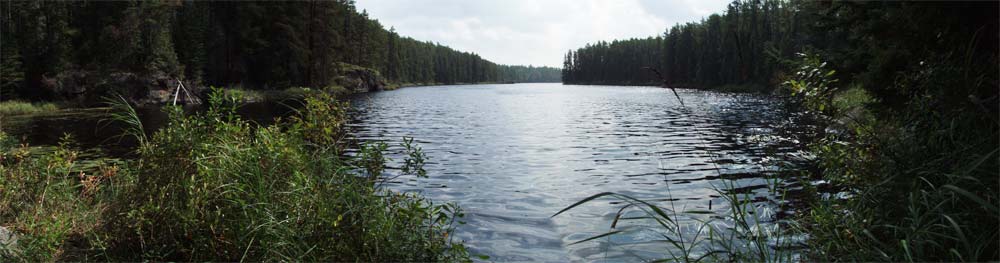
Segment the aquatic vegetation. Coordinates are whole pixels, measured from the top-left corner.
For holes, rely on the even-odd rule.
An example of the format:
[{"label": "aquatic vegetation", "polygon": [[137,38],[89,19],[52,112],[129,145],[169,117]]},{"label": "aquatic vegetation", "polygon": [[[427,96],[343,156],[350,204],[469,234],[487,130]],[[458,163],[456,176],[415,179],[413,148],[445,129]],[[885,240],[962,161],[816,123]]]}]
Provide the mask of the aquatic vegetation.
[{"label": "aquatic vegetation", "polygon": [[[469,257],[461,244],[452,242],[450,235],[463,212],[455,204],[435,204],[418,195],[392,192],[369,179],[382,177],[382,169],[367,169],[386,162],[377,154],[385,147],[373,147],[369,155],[345,156],[338,136],[342,135],[343,105],[324,95],[306,100],[298,116],[269,126],[256,126],[234,114],[238,100],[227,93],[217,92],[211,94],[208,111],[190,115],[175,107],[167,108],[170,123],[143,140],[136,150],[137,158],[119,163],[110,162],[88,171],[79,170],[71,143],[64,144],[54,154],[39,156],[21,155],[19,148],[5,142],[0,167],[0,226],[10,229],[19,237],[17,243],[0,251],[6,261],[100,260],[131,261],[146,260],[189,261],[463,261]],[[423,158],[417,147],[407,147],[415,150],[410,171],[419,172]],[[133,124],[134,112],[124,111],[115,120]],[[145,136],[141,127],[133,127],[128,136]],[[128,107],[123,100],[112,108],[123,109]]]},{"label": "aquatic vegetation", "polygon": [[58,110],[60,108],[57,104],[49,102],[35,103],[20,101],[2,101],[0,104],[0,116],[7,116],[28,114],[50,112]]},{"label": "aquatic vegetation", "polygon": [[[705,262],[734,261],[763,262],[791,262],[799,259],[801,251],[789,248],[798,244],[798,228],[788,228],[789,224],[795,224],[786,220],[776,220],[769,204],[754,203],[752,194],[737,192],[735,182],[723,179],[721,187],[714,189],[724,202],[721,206],[726,207],[724,212],[705,210],[692,210],[677,206],[675,201],[669,199],[666,206],[662,206],[652,201],[639,199],[628,195],[609,192],[596,194],[581,200],[559,211],[552,216],[557,216],[584,204],[604,198],[612,198],[624,203],[616,213],[608,232],[577,241],[569,245],[591,241],[613,235],[625,235],[640,231],[653,231],[661,238],[654,241],[664,244],[664,251],[668,257],[652,260],[675,262]],[[631,229],[619,228],[618,223],[625,221],[639,221],[650,224]],[[626,216],[633,211],[639,211],[641,216]]]}]

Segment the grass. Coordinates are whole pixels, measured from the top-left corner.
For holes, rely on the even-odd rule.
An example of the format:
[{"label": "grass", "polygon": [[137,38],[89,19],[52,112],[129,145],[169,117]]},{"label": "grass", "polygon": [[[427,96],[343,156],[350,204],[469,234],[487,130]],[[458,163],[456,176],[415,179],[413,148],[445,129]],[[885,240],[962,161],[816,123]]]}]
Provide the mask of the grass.
[{"label": "grass", "polygon": [[[553,217],[562,214],[587,203],[602,199],[614,199],[624,204],[618,210],[607,232],[575,242],[569,245],[595,240],[613,235],[624,235],[637,233],[641,236],[647,236],[649,231],[654,231],[661,239],[651,241],[662,243],[666,258],[642,260],[660,262],[791,262],[800,260],[802,251],[794,248],[803,244],[796,238],[802,234],[802,229],[796,222],[777,218],[772,204],[765,202],[756,202],[757,197],[752,192],[740,191],[735,178],[721,179],[712,185],[712,189],[722,202],[716,205],[717,209],[713,210],[710,202],[708,210],[690,209],[683,205],[678,205],[672,195],[669,184],[665,186],[666,198],[665,205],[660,205],[659,201],[643,200],[627,195],[610,192],[596,194],[581,200],[557,212]],[[779,178],[760,178],[767,186],[768,193],[777,203],[781,203],[786,199],[785,188],[780,185],[783,181]],[[636,228],[618,228],[619,223],[625,221],[637,221],[641,224]],[[642,216],[627,216],[637,210]]]},{"label": "grass", "polygon": [[[416,194],[395,193],[380,186],[385,177],[383,147],[364,144],[360,156],[343,156],[345,107],[325,94],[307,98],[296,116],[261,128],[239,118],[234,112],[239,99],[220,91],[212,94],[207,111],[189,116],[177,108],[169,108],[169,124],[147,137],[138,126],[124,134],[141,137],[135,160],[108,162],[91,169],[81,169],[70,138],[53,153],[39,156],[25,154],[26,146],[19,146],[4,135],[0,160],[0,225],[17,234],[17,244],[0,249],[2,261],[394,261],[468,261],[463,245],[451,241],[450,234],[462,215],[460,208],[452,204],[435,204]],[[406,139],[403,144],[410,150],[404,171],[422,175],[423,154]],[[130,122],[138,117],[119,101],[114,121]]]},{"label": "grass", "polygon": [[[667,206],[661,206],[651,201],[643,200],[626,195],[609,192],[592,195],[565,208],[552,216],[557,216],[584,204],[603,198],[612,198],[625,204],[617,211],[608,232],[575,242],[570,245],[591,241],[613,235],[629,234],[633,231],[653,230],[662,238],[653,242],[663,243],[666,257],[652,260],[663,262],[711,262],[730,261],[753,262],[791,262],[797,259],[797,252],[783,248],[793,245],[794,229],[779,229],[779,223],[762,211],[770,209],[767,204],[757,204],[749,193],[739,194],[733,181],[723,180],[720,188],[713,189],[721,197],[727,209],[723,212],[704,210],[687,210],[683,207],[678,208],[674,201],[667,201]],[[626,220],[631,221],[641,220],[650,224],[644,227],[630,229],[618,227],[618,223]],[[634,217],[624,216],[638,210],[642,216]],[[694,229],[693,233],[685,229]],[[666,190],[669,196],[669,185]]]},{"label": "grass", "polygon": [[0,116],[8,116],[30,114],[58,111],[60,108],[57,104],[49,102],[34,103],[21,101],[2,101],[0,104]]}]

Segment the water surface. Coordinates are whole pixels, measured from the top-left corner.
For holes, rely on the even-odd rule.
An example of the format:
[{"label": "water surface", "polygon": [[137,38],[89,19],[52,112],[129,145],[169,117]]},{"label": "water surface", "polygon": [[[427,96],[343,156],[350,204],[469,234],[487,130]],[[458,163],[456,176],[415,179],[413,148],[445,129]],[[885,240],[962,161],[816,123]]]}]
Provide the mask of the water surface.
[{"label": "water surface", "polygon": [[[413,137],[429,158],[426,168],[430,178],[399,177],[388,185],[395,190],[421,192],[435,202],[457,202],[467,213],[455,236],[475,254],[487,255],[495,261],[641,261],[666,257],[670,246],[661,241],[657,231],[645,231],[652,223],[641,221],[621,222],[618,227],[636,232],[573,245],[569,244],[607,231],[622,203],[609,199],[598,200],[553,218],[554,213],[595,193],[616,192],[646,200],[674,211],[710,211],[714,214],[681,214],[685,232],[696,232],[700,220],[724,217],[730,209],[714,189],[732,185],[764,211],[780,211],[781,202],[770,191],[767,180],[794,189],[799,157],[805,155],[802,148],[814,135],[803,115],[787,110],[781,100],[762,95],[728,94],[689,90],[678,90],[686,106],[681,106],[669,90],[653,87],[584,86],[554,84],[517,84],[509,85],[469,85],[414,87],[352,96],[351,133],[363,141],[383,140],[391,143],[396,168],[402,160],[401,137]],[[102,109],[4,118],[4,130],[35,145],[55,145],[65,132],[73,135],[82,148],[113,156],[128,155],[130,142],[114,139],[119,130],[99,121],[106,117]],[[256,103],[242,107],[239,112],[248,119],[264,124],[290,111],[285,105]],[[158,108],[139,109],[149,132],[165,124],[165,117]],[[765,212],[758,215],[767,221],[772,217]]]},{"label": "water surface", "polygon": [[[596,201],[553,218],[556,211],[594,194],[610,191],[625,194],[680,211],[709,210],[709,201],[713,202],[712,213],[725,214],[728,208],[713,188],[723,188],[723,179],[758,202],[762,208],[776,207],[774,196],[768,192],[767,178],[776,178],[780,185],[796,184],[787,175],[796,173],[795,162],[803,153],[804,140],[812,137],[799,114],[787,111],[780,100],[761,95],[729,94],[679,89],[684,106],[666,89],[651,87],[587,86],[552,84],[519,84],[511,85],[467,85],[416,87],[353,96],[352,133],[362,140],[385,140],[396,146],[402,137],[414,137],[430,159],[426,166],[430,178],[400,177],[389,186],[397,190],[420,192],[436,202],[457,202],[467,214],[456,235],[475,254],[484,254],[497,261],[639,261],[664,257],[668,245],[656,241],[655,232],[616,236],[574,245],[569,244],[607,231],[621,203],[610,199]],[[692,229],[711,214],[683,222]],[[397,154],[394,159],[400,163],[404,157]]]}]

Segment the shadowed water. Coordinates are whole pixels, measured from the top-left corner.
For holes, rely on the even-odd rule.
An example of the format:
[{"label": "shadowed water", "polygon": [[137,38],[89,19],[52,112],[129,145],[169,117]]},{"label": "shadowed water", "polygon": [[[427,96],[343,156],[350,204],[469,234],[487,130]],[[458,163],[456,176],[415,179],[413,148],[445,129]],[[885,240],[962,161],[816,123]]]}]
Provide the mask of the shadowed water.
[{"label": "shadowed water", "polygon": [[[804,154],[801,148],[811,136],[797,114],[787,112],[780,100],[760,95],[740,95],[688,90],[678,91],[687,106],[683,108],[669,90],[651,87],[581,86],[554,84],[520,84],[512,85],[470,85],[418,87],[354,96],[351,131],[361,140],[384,140],[396,146],[402,137],[414,137],[429,158],[426,167],[431,178],[398,177],[390,186],[396,190],[421,192],[436,202],[458,202],[467,214],[456,236],[475,254],[484,254],[497,261],[639,261],[664,257],[669,245],[655,242],[655,232],[640,232],[571,245],[567,244],[606,232],[621,204],[609,199],[592,202],[553,218],[555,212],[595,193],[612,192],[626,194],[680,211],[709,209],[709,201],[714,203],[711,211],[723,215],[728,208],[713,188],[722,187],[721,180],[733,180],[737,191],[751,194],[765,208],[779,206],[768,190],[766,178],[778,178],[779,185],[795,185],[786,175],[795,174],[795,161]],[[396,165],[403,160],[400,147],[394,147]],[[684,225],[696,228],[698,222],[690,218]]]}]

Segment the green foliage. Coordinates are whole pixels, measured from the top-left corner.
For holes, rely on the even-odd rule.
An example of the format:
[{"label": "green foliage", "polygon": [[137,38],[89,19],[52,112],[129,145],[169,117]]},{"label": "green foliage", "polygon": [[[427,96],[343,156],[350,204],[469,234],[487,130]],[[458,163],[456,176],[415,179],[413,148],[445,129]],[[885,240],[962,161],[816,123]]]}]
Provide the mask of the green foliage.
[{"label": "green foliage", "polygon": [[837,71],[827,69],[827,63],[822,61],[817,55],[800,53],[798,55],[803,59],[798,64],[797,69],[789,79],[782,83],[782,87],[799,101],[801,101],[807,108],[823,112],[830,108],[830,101],[834,93],[838,91],[837,80],[834,76]]},{"label": "green foliage", "polygon": [[17,47],[11,44],[15,44],[13,40],[6,38],[4,39],[0,39],[0,44],[4,45],[4,49],[0,53],[0,98],[10,100],[14,94],[14,91],[22,89],[21,85],[23,85],[24,79],[24,70],[21,56]]},{"label": "green foliage", "polygon": [[875,102],[874,98],[872,97],[870,93],[862,88],[855,85],[843,91],[838,93],[832,98],[831,105],[835,111],[844,114],[850,114],[849,111],[863,108],[865,106]]},{"label": "green foliage", "polygon": [[412,137],[408,138],[404,137],[401,146],[404,148],[408,155],[404,160],[404,164],[402,168],[402,172],[409,174],[415,174],[419,177],[427,177],[426,171],[423,167],[424,165],[426,156],[424,154],[421,147],[414,145]]},{"label": "green foliage", "polygon": [[72,148],[72,139],[67,136],[62,139],[60,145],[52,152],[39,157],[33,156],[30,149],[23,145],[14,147],[13,142],[0,133],[0,153],[0,221],[0,225],[15,234],[12,242],[0,245],[0,259],[37,262],[42,261],[53,261],[63,257],[73,249],[73,244],[66,241],[88,238],[91,232],[99,227],[98,216],[106,204],[96,196],[103,192],[100,182],[113,177],[116,172],[116,166],[102,164],[100,170],[84,172],[80,170],[77,151]]},{"label": "green foliage", "polygon": [[341,143],[345,135],[344,130],[347,118],[347,106],[346,102],[337,101],[328,93],[320,92],[315,95],[306,97],[304,101],[304,105],[297,116],[292,117],[293,126],[302,131],[303,138],[314,145],[326,147],[336,146]]},{"label": "green foliage", "polygon": [[[951,110],[946,114],[928,108],[928,102],[914,101],[907,113],[899,112],[874,118],[868,117],[847,123],[848,133],[830,136],[814,146],[826,178],[848,188],[849,199],[818,199],[808,219],[819,259],[910,261],[940,260],[953,261],[978,261],[995,259],[998,233],[995,222],[999,220],[996,195],[997,144],[995,123],[974,112]],[[984,124],[993,128],[981,129]]]},{"label": "green foliage", "polygon": [[[985,17],[975,9],[947,11],[937,10],[935,4],[892,4],[879,6],[881,19],[902,20],[917,19],[889,26],[897,30],[936,30],[941,36],[899,36],[870,42],[858,41],[868,49],[849,51],[830,49],[825,51],[835,57],[846,57],[843,53],[856,52],[871,54],[870,64],[856,74],[848,90],[820,97],[834,109],[826,111],[832,122],[829,127],[835,131],[812,146],[824,178],[845,189],[843,198],[821,197],[816,199],[804,221],[812,237],[813,257],[818,260],[871,261],[992,261],[998,259],[998,205],[998,124],[995,91],[998,69],[995,31],[990,38],[973,28],[987,28]],[[862,19],[849,26],[837,24],[856,36],[871,34],[871,30],[885,26]],[[858,19],[851,14],[874,15],[858,8],[870,7],[865,4],[857,6],[848,5],[835,10],[846,19]],[[925,20],[914,14],[938,13],[939,19]]]},{"label": "green foliage", "polygon": [[21,101],[4,101],[0,103],[0,116],[7,116],[51,112],[59,110],[59,106],[53,103],[47,103],[43,102],[39,103],[32,103]]},{"label": "green foliage", "polygon": [[140,144],[144,144],[148,140],[144,126],[138,114],[134,108],[130,106],[125,98],[121,96],[117,96],[117,98],[111,97],[105,99],[105,103],[110,106],[108,117],[106,121],[122,123],[124,125],[124,129],[119,133],[119,139],[127,137],[131,137],[137,140]]},{"label": "green foliage", "polygon": [[[136,151],[137,158],[121,165],[101,165],[96,171],[81,172],[73,166],[75,153],[61,150],[37,157],[4,148],[0,170],[0,226],[9,227],[20,237],[15,248],[3,251],[4,258],[16,261],[93,260],[133,261],[146,260],[175,261],[465,261],[468,256],[462,244],[452,243],[449,236],[462,213],[454,204],[436,205],[418,195],[392,192],[375,183],[385,170],[384,147],[365,147],[357,157],[345,156],[339,138],[343,133],[345,106],[323,95],[308,98],[297,116],[270,126],[258,127],[234,115],[239,99],[219,90],[210,94],[208,111],[190,115],[175,107],[167,108],[170,123],[143,141]],[[411,146],[409,155],[421,157],[406,163],[421,168],[423,159],[418,147]],[[127,112],[115,121],[130,120]]]}]

